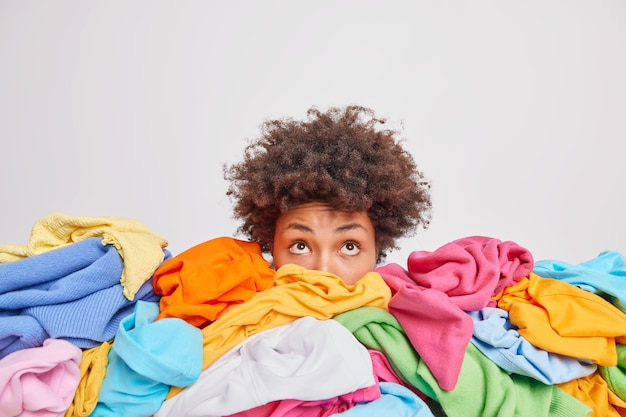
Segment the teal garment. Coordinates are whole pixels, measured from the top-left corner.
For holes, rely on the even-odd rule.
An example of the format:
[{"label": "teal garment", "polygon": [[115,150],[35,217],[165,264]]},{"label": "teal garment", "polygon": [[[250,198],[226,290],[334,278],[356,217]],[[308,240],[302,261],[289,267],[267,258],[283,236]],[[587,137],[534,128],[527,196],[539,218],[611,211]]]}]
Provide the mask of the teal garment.
[{"label": "teal garment", "polygon": [[622,311],[626,313],[626,257],[617,251],[603,251],[597,257],[576,265],[556,260],[540,260],[535,262],[533,272],[542,277],[557,279],[563,281],[600,296]]},{"label": "teal garment", "polygon": [[144,417],[152,415],[160,408],[168,393],[171,385],[182,387],[192,384],[198,379],[202,370],[203,340],[201,330],[177,318],[167,318],[156,320],[160,309],[157,303],[138,301],[135,306],[134,313],[122,320],[108,356],[108,363],[99,394],[98,403],[90,416],[95,417],[107,416]]},{"label": "teal garment", "polygon": [[434,415],[422,399],[418,397],[415,393],[399,384],[387,382],[380,382],[379,387],[380,387],[381,397],[371,402],[357,404],[353,407],[341,413],[331,415],[339,417],[359,417],[382,416],[405,417],[434,417]]},{"label": "teal garment", "polygon": [[350,330],[360,342],[369,348],[383,352],[399,377],[439,403],[448,417],[514,417],[518,416],[549,417],[582,417],[590,415],[590,408],[555,385],[546,385],[525,376],[509,375],[484,355],[472,344],[468,345],[457,384],[454,390],[448,391],[441,389],[433,375],[411,345],[401,325],[393,315],[385,310],[372,307],[362,307],[336,316],[334,319]]},{"label": "teal garment", "polygon": [[621,399],[626,401],[626,345],[622,344],[618,344],[616,348],[618,359],[617,365],[609,367],[599,366],[598,369],[600,374],[607,383],[609,389]]}]

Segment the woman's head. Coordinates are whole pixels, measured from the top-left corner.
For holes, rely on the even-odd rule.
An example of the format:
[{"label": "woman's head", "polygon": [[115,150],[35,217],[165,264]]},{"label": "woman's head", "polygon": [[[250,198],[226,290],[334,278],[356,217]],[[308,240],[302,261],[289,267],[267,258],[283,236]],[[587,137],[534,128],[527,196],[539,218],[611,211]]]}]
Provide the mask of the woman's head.
[{"label": "woman's head", "polygon": [[385,119],[377,118],[371,109],[359,106],[333,107],[324,112],[314,108],[309,109],[305,121],[288,118],[269,120],[262,125],[261,135],[247,146],[242,162],[224,168],[224,177],[231,183],[227,194],[235,200],[234,216],[244,222],[238,230],[261,245],[264,251],[272,251],[278,218],[299,205],[316,202],[338,211],[366,213],[374,229],[377,261],[385,256],[388,250],[397,248],[396,239],[413,233],[419,226],[428,226],[431,205],[429,185],[410,154],[401,146],[397,131],[385,127]]},{"label": "woman's head", "polygon": [[312,202],[298,205],[283,213],[277,219],[272,247],[273,262],[277,268],[288,263],[297,264],[305,268],[330,272],[338,276],[348,284],[353,284],[367,273],[375,268],[378,256],[374,227],[366,211],[339,211],[322,202]]}]

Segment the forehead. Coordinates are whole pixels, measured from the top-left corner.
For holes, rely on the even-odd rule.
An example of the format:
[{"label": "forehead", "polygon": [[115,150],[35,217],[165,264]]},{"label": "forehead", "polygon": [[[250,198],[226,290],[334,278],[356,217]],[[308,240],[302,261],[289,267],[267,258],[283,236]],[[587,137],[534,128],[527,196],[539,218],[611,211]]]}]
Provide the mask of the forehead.
[{"label": "forehead", "polygon": [[277,220],[276,226],[277,230],[284,230],[294,224],[303,224],[312,228],[339,227],[348,224],[353,224],[358,225],[368,230],[373,230],[372,222],[366,212],[362,211],[342,211],[334,209],[327,204],[315,202],[298,205],[281,214]]}]

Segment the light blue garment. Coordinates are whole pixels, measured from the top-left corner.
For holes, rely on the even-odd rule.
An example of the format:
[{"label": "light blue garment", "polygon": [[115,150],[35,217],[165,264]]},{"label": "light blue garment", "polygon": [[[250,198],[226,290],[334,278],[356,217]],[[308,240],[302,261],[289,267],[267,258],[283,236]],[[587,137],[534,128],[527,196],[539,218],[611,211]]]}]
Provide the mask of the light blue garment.
[{"label": "light blue garment", "polygon": [[197,380],[202,370],[203,341],[201,330],[177,318],[164,318],[156,321],[159,311],[158,303],[137,301],[134,313],[123,319],[108,356],[108,363],[96,407],[90,415],[95,417],[106,416],[145,417],[154,414],[161,406],[169,391],[170,385],[181,387],[189,385]]},{"label": "light blue garment", "polygon": [[[0,358],[16,350],[41,346],[46,338],[64,339],[82,348],[95,347],[115,336],[121,319],[132,313],[135,301],[128,300],[124,295],[120,279],[123,268],[123,261],[114,245],[103,245],[101,238],[91,238],[16,261],[0,264]],[[155,294],[150,281],[146,281],[135,296],[135,300],[156,301],[160,298]]]},{"label": "light blue garment", "polygon": [[542,277],[561,280],[598,295],[606,300],[626,314],[626,258],[620,253],[613,251],[603,251],[597,257],[585,262],[575,265],[555,260],[540,260],[534,263],[533,272]]},{"label": "light blue garment", "polygon": [[333,416],[349,417],[357,417],[361,416],[365,417],[378,416],[409,417],[434,417],[432,412],[424,401],[413,392],[407,388],[399,384],[387,382],[380,382],[381,397],[371,402],[358,404],[351,408],[341,413],[333,414]]},{"label": "light blue garment", "polygon": [[510,322],[508,312],[499,308],[486,307],[480,310],[467,312],[474,321],[474,329],[471,341],[478,349],[501,368],[510,374],[515,374],[527,376],[549,385],[558,384],[591,374],[596,371],[597,365],[590,362],[571,357],[548,352],[535,346],[521,336],[514,325]]}]

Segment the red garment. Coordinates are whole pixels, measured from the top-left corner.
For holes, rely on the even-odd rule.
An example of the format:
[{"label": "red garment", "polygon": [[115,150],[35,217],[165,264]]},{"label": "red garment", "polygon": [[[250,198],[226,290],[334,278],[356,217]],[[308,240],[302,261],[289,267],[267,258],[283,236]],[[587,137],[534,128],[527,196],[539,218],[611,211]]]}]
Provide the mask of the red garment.
[{"label": "red garment", "polygon": [[389,264],[376,269],[393,291],[388,310],[397,318],[417,352],[431,371],[443,390],[452,390],[456,385],[466,349],[473,333],[473,321],[465,311],[475,311],[487,306],[495,306],[492,296],[532,272],[534,261],[530,252],[513,242],[480,236],[473,236],[456,240],[445,245],[433,252],[415,251],[408,256],[408,271],[396,264]]},{"label": "red garment", "polygon": [[260,246],[256,243],[239,240],[227,237],[220,237],[197,245],[166,261],[154,272],[152,284],[155,292],[161,296],[159,319],[170,317],[180,318],[197,327],[203,327],[218,318],[227,305],[245,302],[257,292],[272,288],[275,280],[275,272],[268,261],[263,258]]}]

